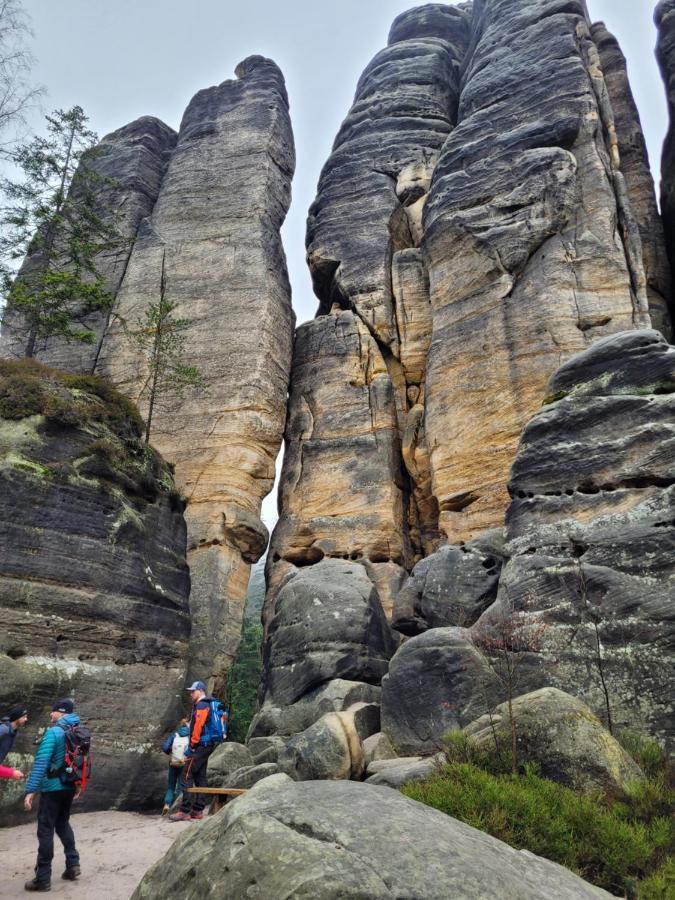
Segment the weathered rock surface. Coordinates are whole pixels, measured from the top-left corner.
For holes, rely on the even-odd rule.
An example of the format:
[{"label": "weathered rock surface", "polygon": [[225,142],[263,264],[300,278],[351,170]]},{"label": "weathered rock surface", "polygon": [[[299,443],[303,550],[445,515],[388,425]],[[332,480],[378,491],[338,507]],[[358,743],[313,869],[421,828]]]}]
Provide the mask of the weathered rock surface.
[{"label": "weathered rock surface", "polygon": [[468,724],[501,699],[498,680],[480,652],[473,644],[468,629],[447,627],[432,629],[406,641],[392,658],[388,674],[382,679],[382,729],[399,755],[430,755],[442,749],[444,736],[451,730]]},{"label": "weathered rock surface", "polygon": [[364,758],[364,762],[367,768],[373,763],[383,760],[390,760],[397,757],[396,751],[388,737],[383,732],[377,732],[364,740],[362,745]]},{"label": "weathered rock surface", "polygon": [[[618,794],[632,781],[643,778],[640,769],[583,702],[555,688],[545,688],[516,698],[512,704],[513,719],[516,725],[519,763],[535,763],[542,776],[579,791],[603,790]],[[480,748],[495,750],[495,741],[502,750],[511,747],[511,726],[507,703],[502,703],[493,711],[467,726],[464,730]]]},{"label": "weathered rock surface", "polygon": [[284,738],[278,735],[272,735],[265,737],[255,737],[248,740],[246,745],[252,757],[255,764],[259,764],[267,762],[276,762],[279,754],[287,742]]},{"label": "weathered rock surface", "polygon": [[[288,706],[275,706],[268,699],[263,705],[252,721],[247,739],[248,746],[255,755],[255,742],[262,740],[272,740],[275,735],[290,735],[303,731],[328,712],[340,712],[358,702],[373,703],[380,703],[381,691],[379,685],[342,679],[334,679],[307,692],[295,703]],[[263,738],[263,734],[271,736]],[[298,659],[303,655],[299,652]]]},{"label": "weathered rock surface", "polygon": [[646,142],[628,78],[626,60],[616,39],[601,22],[592,25],[591,34],[597,47],[604,78],[612,109],[620,162],[634,223],[638,230],[645,273],[647,295],[652,326],[671,339],[673,314],[673,287],[662,222],[658,209]]},{"label": "weathered rock surface", "polygon": [[435,773],[445,760],[445,756],[441,753],[429,758],[417,757],[383,761],[379,764],[372,764],[368,767],[366,780],[368,784],[385,786],[396,789],[400,788],[405,784],[412,781],[422,781]]},{"label": "weathered rock surface", "polygon": [[[387,669],[388,661],[393,651],[393,640],[376,592],[363,567],[358,564],[334,560],[325,560],[317,565],[301,569],[287,578],[276,598],[275,615],[269,626],[269,634],[265,649],[262,690],[266,703],[273,706],[289,706],[312,690],[335,678],[377,684]],[[252,728],[251,736],[261,733]]]},{"label": "weathered rock surface", "polygon": [[373,704],[359,703],[342,712],[328,713],[303,732],[292,737],[280,753],[278,760],[279,768],[295,780],[360,778],[366,766],[362,742],[379,731],[380,725],[379,707]]},{"label": "weathered rock surface", "polygon": [[530,654],[521,692],[549,685],[574,691],[605,723],[642,730],[664,741],[672,741],[674,729],[672,698],[675,687],[675,606],[675,350],[655,331],[626,333],[600,342],[562,367],[549,383],[547,394],[559,398],[543,408],[526,427],[511,475],[510,490],[514,498],[507,517],[508,551],[511,557],[502,574],[497,601],[474,627],[485,630],[505,620],[546,622],[541,645]]},{"label": "weathered rock surface", "polygon": [[[173,129],[154,117],[146,116],[134,121],[104,137],[91,154],[85,155],[82,164],[91,167],[102,179],[97,189],[102,209],[109,212],[102,219],[107,221],[113,218],[121,239],[119,246],[98,254],[93,261],[107,288],[115,298],[125,273],[136,235],[143,219],[151,214],[177,136]],[[94,333],[97,339],[91,345],[56,336],[37,340],[34,356],[47,365],[75,373],[89,373],[94,371],[110,315],[109,310],[80,315],[74,308],[74,324]],[[23,318],[9,310],[4,318],[0,342],[0,357],[24,357],[30,331]],[[35,263],[30,253],[22,266],[22,271]]]},{"label": "weathered rock surface", "polygon": [[408,580],[397,594],[392,619],[392,627],[405,635],[415,635],[432,628],[451,626],[471,626],[495,599],[503,562],[503,532],[499,530],[460,547],[451,546],[443,547],[417,564]]},{"label": "weathered rock surface", "polygon": [[227,778],[222,781],[221,786],[246,790],[250,788],[260,780],[279,773],[279,767],[274,763],[261,763],[253,766],[245,766],[232,772]]},{"label": "weathered rock surface", "polygon": [[[182,398],[162,397],[154,413],[151,440],[175,466],[177,483],[188,500],[188,556],[192,585],[190,602],[193,626],[188,677],[223,676],[238,645],[249,567],[264,551],[268,533],[259,518],[261,500],[273,486],[275,461],[282,436],[291,357],[293,317],[284,255],[279,232],[290,202],[290,184],[294,168],[293,140],[283,76],[275,63],[261,57],[250,57],[237,67],[237,78],[197,93],[186,110],[172,157],[152,214],[139,233],[117,301],[117,313],[134,324],[160,296],[161,280],[165,282],[165,299],[175,307],[175,316],[191,320],[185,362],[200,368],[208,390],[188,390]],[[148,405],[145,362],[117,327],[106,334],[97,369],[105,373],[146,412]]]},{"label": "weathered rock surface", "polygon": [[[373,563],[394,562],[403,567],[411,558],[404,531],[404,495],[394,396],[391,378],[377,344],[362,321],[349,310],[333,316],[322,316],[301,326],[296,335],[286,431],[286,447],[280,485],[280,519],[274,531],[268,557],[268,583],[275,587],[291,565],[313,564],[324,558],[366,559]],[[269,596],[267,616],[271,615]]]},{"label": "weathered rock surface", "polygon": [[671,271],[675,271],[675,2],[671,0],[660,0],[656,6],[654,16],[658,31],[656,53],[665,84],[669,116],[669,129],[664,143],[661,164],[661,210],[667,250]]},{"label": "weathered rock surface", "polygon": [[223,812],[180,836],[165,856],[144,877],[131,900],[175,895],[188,900],[200,898],[257,896],[261,898],[302,897],[324,900],[343,898],[445,900],[452,895],[479,900],[578,900],[611,896],[554,863],[511,848],[489,836],[388,789],[351,782],[322,782],[294,783],[280,775],[265,780],[227,806]]},{"label": "weathered rock surface", "polygon": [[27,703],[32,726],[21,732],[14,749],[28,753],[37,727],[48,723],[48,712],[57,696],[73,696],[82,719],[95,735],[96,788],[83,796],[84,808],[140,808],[156,803],[165,782],[165,764],[157,746],[180,715],[189,629],[188,602],[189,578],[185,557],[186,534],[182,508],[168,465],[139,439],[141,424],[129,403],[98,379],[49,373],[35,362],[0,362],[0,595],[3,626],[0,636],[0,708],[7,709],[19,702]]},{"label": "weathered rock surface", "polygon": [[220,746],[210,755],[208,767],[208,781],[210,786],[224,786],[228,783],[228,779],[232,773],[245,767],[252,767],[255,763],[253,756],[249,749],[244,745],[227,741]]},{"label": "weathered rock surface", "polygon": [[[485,708],[484,661],[465,629],[500,606],[513,574],[537,563],[518,545],[491,547],[471,539],[504,525],[508,475],[523,429],[553,389],[546,384],[561,364],[610,335],[653,325],[667,333],[672,287],[640,124],[619,45],[602,25],[591,26],[584,0],[485,0],[456,7],[432,4],[405,12],[392,26],[388,45],[366,68],[321,177],[307,223],[307,256],[319,304],[317,318],[299,329],[294,354],[279,514],[267,567],[268,590],[264,618],[269,630],[285,579],[330,557],[362,562],[395,629],[409,636],[433,633],[426,642],[415,637],[394,656],[383,692],[383,729],[399,751],[433,753],[446,730]],[[670,428],[661,414],[666,395],[650,400],[638,393],[614,402],[610,432],[638,407],[640,436],[626,449],[626,459],[594,477],[629,479],[613,500],[657,495],[642,489],[637,444],[650,441],[649,417],[654,416],[654,449]],[[554,481],[577,453],[579,479],[621,443],[611,437],[602,445],[605,402],[587,408],[583,452],[575,440],[560,437],[550,468]],[[271,733],[281,717],[265,683],[256,734]],[[655,449],[648,465],[666,497],[666,455]],[[567,509],[564,497],[547,505],[552,529]],[[325,682],[341,675],[330,661],[321,674]],[[656,522],[671,521],[660,499]],[[522,516],[514,500],[510,522]],[[656,593],[665,585],[661,565]],[[450,666],[452,689],[443,681]],[[581,505],[573,520],[585,521]]]},{"label": "weathered rock surface", "polygon": [[433,330],[427,365],[425,423],[433,490],[440,508],[440,525],[451,543],[500,524],[508,502],[506,481],[521,430],[539,406],[546,381],[564,359],[606,334],[649,324],[646,279],[618,149],[612,136],[616,128],[596,45],[592,40],[583,2],[487,0],[474,8],[472,27],[474,49],[465,64],[456,128],[449,134],[434,172],[424,215],[423,251],[429,272]]}]

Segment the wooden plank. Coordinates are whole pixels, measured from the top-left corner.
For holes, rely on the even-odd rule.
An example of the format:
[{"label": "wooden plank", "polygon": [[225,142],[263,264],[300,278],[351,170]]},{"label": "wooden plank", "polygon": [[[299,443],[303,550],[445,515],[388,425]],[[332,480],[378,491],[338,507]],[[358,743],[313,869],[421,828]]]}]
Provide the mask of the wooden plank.
[{"label": "wooden plank", "polygon": [[226,796],[240,795],[247,792],[247,789],[212,788],[206,787],[190,787],[185,790],[185,792],[193,794],[202,794]]}]

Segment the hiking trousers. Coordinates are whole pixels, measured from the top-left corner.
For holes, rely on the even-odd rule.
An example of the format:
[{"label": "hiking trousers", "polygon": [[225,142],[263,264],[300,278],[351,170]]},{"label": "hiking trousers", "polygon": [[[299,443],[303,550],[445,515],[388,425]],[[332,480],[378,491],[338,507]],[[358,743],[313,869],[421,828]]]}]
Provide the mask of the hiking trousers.
[{"label": "hiking trousers", "polygon": [[54,833],[56,832],[64,847],[66,868],[69,869],[80,864],[80,859],[75,844],[75,837],[69,820],[74,793],[73,789],[41,793],[39,803],[37,825],[38,848],[37,863],[35,869],[35,877],[38,882],[49,882],[51,878],[52,861],[54,853]]},{"label": "hiking trousers", "polygon": [[206,797],[202,794],[190,794],[185,791],[190,787],[207,787],[207,773],[208,759],[215,748],[213,744],[208,746],[200,745],[195,749],[193,755],[187,759],[183,772],[183,799],[180,810],[185,813],[194,812],[202,812],[206,803]]}]

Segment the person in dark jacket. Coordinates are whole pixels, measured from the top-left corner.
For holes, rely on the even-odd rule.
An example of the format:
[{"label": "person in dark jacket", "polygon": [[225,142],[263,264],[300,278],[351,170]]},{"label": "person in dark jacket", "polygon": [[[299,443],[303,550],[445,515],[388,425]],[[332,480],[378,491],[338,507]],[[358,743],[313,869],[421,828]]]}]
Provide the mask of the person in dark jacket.
[{"label": "person in dark jacket", "polygon": [[11,750],[17,735],[18,729],[26,726],[28,719],[27,709],[23,706],[19,706],[11,711],[9,715],[0,719],[0,764],[4,760]]},{"label": "person in dark jacket", "polygon": [[69,822],[72,802],[80,795],[73,785],[65,785],[58,774],[65,761],[65,733],[68,726],[80,724],[80,718],[74,711],[74,702],[68,698],[55,702],[50,715],[52,726],[47,729],[39,746],[25,790],[24,809],[30,812],[36,792],[40,793],[37,824],[38,852],[34,878],[24,884],[27,891],[49,891],[51,887],[51,871],[54,852],[54,831],[64,846],[66,868],[61,877],[67,880],[76,880],[80,874],[80,859],[76,848],[74,834]]},{"label": "person in dark jacket", "polygon": [[186,760],[185,753],[189,744],[189,730],[188,719],[183,718],[176,732],[172,732],[163,743],[162,748],[163,752],[170,756],[167,788],[164,798],[163,815],[167,814],[174,801],[182,791],[181,780]]},{"label": "person in dark jacket", "polygon": [[207,801],[204,794],[189,794],[186,789],[190,787],[205,787],[207,783],[207,772],[208,760],[217,744],[210,739],[209,731],[210,703],[211,698],[206,696],[206,684],[197,680],[189,688],[193,705],[189,728],[190,741],[186,755],[186,762],[183,778],[183,800],[179,810],[168,817],[169,821],[182,821],[190,819],[196,820],[203,819],[203,811]]}]

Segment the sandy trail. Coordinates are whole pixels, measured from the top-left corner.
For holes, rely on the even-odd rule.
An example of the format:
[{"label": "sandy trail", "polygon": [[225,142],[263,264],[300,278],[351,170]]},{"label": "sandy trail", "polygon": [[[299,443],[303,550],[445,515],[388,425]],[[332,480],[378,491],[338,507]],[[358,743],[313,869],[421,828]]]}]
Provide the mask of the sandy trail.
[{"label": "sandy trail", "polygon": [[[170,823],[156,815],[143,815],[127,812],[109,811],[77,814],[71,818],[81,859],[82,877],[75,883],[62,880],[61,875],[64,868],[63,848],[56,836],[51,896],[57,896],[65,900],[100,898],[107,900],[128,900],[147,869],[162,856],[180,833],[195,825],[190,823]],[[35,820],[25,825],[0,829],[0,858],[2,862],[2,880],[0,895],[4,900],[29,896],[23,887],[25,881],[33,877],[37,845]]]}]

